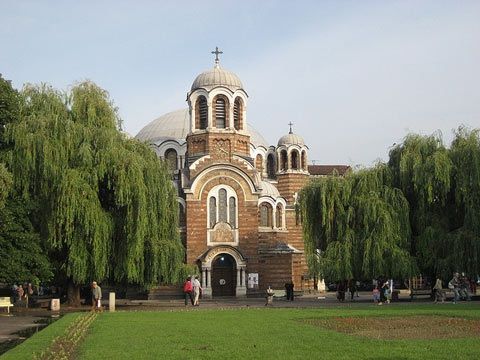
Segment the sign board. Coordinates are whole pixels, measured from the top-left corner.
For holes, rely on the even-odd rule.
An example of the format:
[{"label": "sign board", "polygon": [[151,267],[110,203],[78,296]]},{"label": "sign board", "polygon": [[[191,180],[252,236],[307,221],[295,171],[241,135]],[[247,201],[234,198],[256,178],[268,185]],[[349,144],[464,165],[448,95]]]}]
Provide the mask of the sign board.
[{"label": "sign board", "polygon": [[248,288],[251,289],[258,289],[259,280],[259,276],[258,273],[249,273],[248,276]]}]

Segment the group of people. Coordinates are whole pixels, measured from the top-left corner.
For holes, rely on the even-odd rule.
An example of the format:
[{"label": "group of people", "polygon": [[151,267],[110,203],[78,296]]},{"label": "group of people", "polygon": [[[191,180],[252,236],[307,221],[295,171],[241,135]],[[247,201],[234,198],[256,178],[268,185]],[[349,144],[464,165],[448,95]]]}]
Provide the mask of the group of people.
[{"label": "group of people", "polygon": [[346,294],[349,293],[351,301],[352,300],[353,301],[355,297],[359,297],[358,290],[360,284],[359,280],[355,281],[352,279],[345,281],[339,281],[337,284],[337,300],[341,302],[345,301]]},{"label": "group of people", "polygon": [[[448,289],[452,290],[454,295],[453,300],[454,304],[461,300],[470,301],[471,299],[471,293],[475,294],[476,290],[476,285],[474,281],[470,281],[465,274],[460,275],[460,273],[454,272],[452,279],[448,283]],[[435,302],[444,302],[446,297],[446,293],[443,289],[443,284],[442,279],[438,276],[435,283],[435,286],[433,287],[434,293]]]},{"label": "group of people", "polygon": [[185,299],[185,306],[189,305],[188,304],[189,299],[192,305],[193,306],[199,306],[199,301],[201,297],[202,290],[200,282],[198,276],[193,276],[187,278],[183,286],[184,297]]},{"label": "group of people", "polygon": [[34,289],[31,283],[26,283],[22,284],[18,284],[20,285],[14,284],[12,287],[12,295],[14,303],[16,303],[20,301],[24,301],[28,304],[29,297],[31,297],[34,293]]},{"label": "group of people", "polygon": [[381,305],[385,303],[389,304],[392,300],[393,290],[393,279],[381,281],[374,279],[373,284],[373,300],[375,304]]}]

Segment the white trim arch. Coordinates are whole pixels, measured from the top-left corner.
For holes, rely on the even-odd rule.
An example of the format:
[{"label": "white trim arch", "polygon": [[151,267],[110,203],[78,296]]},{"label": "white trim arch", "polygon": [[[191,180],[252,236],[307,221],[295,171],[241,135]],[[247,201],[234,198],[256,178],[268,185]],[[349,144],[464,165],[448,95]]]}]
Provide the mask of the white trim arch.
[{"label": "white trim arch", "polygon": [[153,143],[153,148],[157,155],[160,159],[165,160],[165,155],[168,150],[171,149],[175,150],[177,154],[177,169],[179,170],[184,168],[184,163],[186,152],[186,142],[182,140],[181,142],[172,139],[168,139],[157,143]]},{"label": "white trim arch", "polygon": [[[213,187],[209,192],[207,196],[207,228],[212,229],[218,223],[220,218],[219,199],[219,193],[221,189],[226,190],[226,216],[227,220],[225,222],[229,223],[232,229],[238,229],[238,198],[236,193],[234,189],[227,185],[222,184]],[[213,197],[216,199],[216,212],[215,223],[211,227],[210,208],[210,198]],[[234,219],[231,219],[230,198],[235,198],[235,210]]]},{"label": "white trim arch", "polygon": [[[194,194],[198,194],[197,198],[201,199],[204,188],[209,184],[211,180],[215,179],[215,177],[203,183],[201,180],[209,174],[216,171],[221,170],[224,172],[227,171],[227,174],[222,175],[236,182],[239,186],[243,188],[242,184],[235,177],[228,174],[229,171],[240,177],[248,185],[249,189],[252,194],[256,194],[260,193],[256,190],[255,185],[252,180],[249,176],[239,169],[233,166],[226,164],[220,164],[218,165],[214,165],[206,169],[199,174],[194,180],[191,186],[191,192]],[[247,189],[243,189],[244,195],[244,200],[247,200]],[[201,188],[197,190],[197,188],[201,183]]]},{"label": "white trim arch", "polygon": [[[286,208],[286,202],[284,198],[279,198],[275,199],[269,196],[265,196],[260,198],[258,204],[259,211],[262,203],[268,203],[272,208],[272,229],[278,230],[282,230],[286,229],[286,216],[285,212]],[[276,220],[277,218],[276,214],[278,205],[280,205],[282,210],[282,226],[279,227]],[[270,229],[270,227],[261,226],[259,221],[259,228]]]},{"label": "white trim arch", "polygon": [[212,277],[212,263],[217,257],[223,254],[229,255],[235,260],[235,267],[237,272],[236,291],[235,295],[238,297],[246,296],[247,275],[246,270],[247,260],[238,249],[228,245],[220,245],[207,250],[203,255],[198,258],[198,260],[201,266],[202,276],[202,285],[204,297],[211,297],[212,293],[211,281]]}]

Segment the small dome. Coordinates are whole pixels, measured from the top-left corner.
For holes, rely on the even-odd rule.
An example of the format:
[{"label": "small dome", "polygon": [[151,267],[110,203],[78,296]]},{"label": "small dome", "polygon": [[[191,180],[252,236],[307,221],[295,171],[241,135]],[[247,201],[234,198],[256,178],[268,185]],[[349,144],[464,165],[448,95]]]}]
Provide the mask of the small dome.
[{"label": "small dome", "polygon": [[296,134],[290,133],[286,135],[285,135],[280,138],[278,142],[278,146],[282,146],[283,145],[287,146],[292,145],[298,145],[302,146],[306,145],[302,137]]},{"label": "small dome", "polygon": [[280,194],[277,188],[272,184],[266,181],[261,181],[260,183],[260,187],[262,188],[260,196],[269,196],[276,199],[276,198],[280,197]]},{"label": "small dome", "polygon": [[217,86],[224,86],[228,88],[233,91],[244,88],[239,77],[235,74],[227,70],[223,69],[218,66],[216,66],[212,69],[204,72],[198,75],[192,84],[191,91],[201,88],[205,88],[206,90],[210,90]]}]

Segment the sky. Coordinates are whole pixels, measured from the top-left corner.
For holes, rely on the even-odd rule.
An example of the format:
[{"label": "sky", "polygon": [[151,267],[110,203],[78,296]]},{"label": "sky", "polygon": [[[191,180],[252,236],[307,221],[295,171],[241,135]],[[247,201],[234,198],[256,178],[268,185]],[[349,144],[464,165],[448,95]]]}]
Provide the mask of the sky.
[{"label": "sky", "polygon": [[124,130],[133,135],[150,122],[165,113],[187,107],[186,95],[196,75],[214,66],[214,56],[210,53],[217,46],[224,52],[220,57],[221,66],[239,75],[248,95],[247,120],[272,146],[289,130],[288,123],[293,122],[293,131],[302,136],[309,147],[309,159],[317,164],[339,164],[369,166],[379,160],[388,160],[388,150],[411,132],[427,135],[440,131],[447,146],[453,137],[453,130],[461,126],[480,129],[480,1],[271,1],[267,0],[219,1],[146,1],[0,0],[0,73],[19,89],[26,83],[47,83],[64,91],[79,81],[89,79],[108,91],[122,118]]}]

